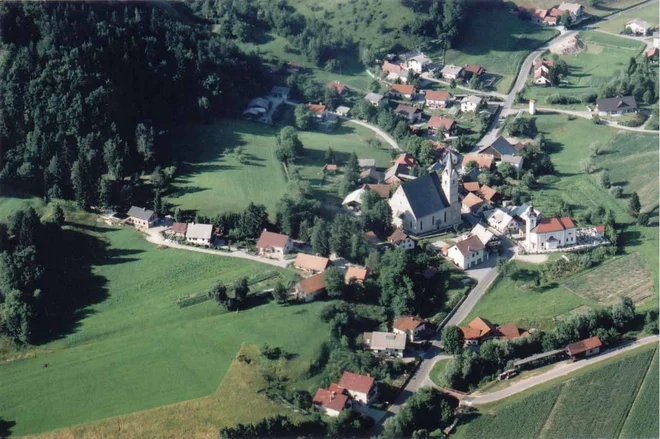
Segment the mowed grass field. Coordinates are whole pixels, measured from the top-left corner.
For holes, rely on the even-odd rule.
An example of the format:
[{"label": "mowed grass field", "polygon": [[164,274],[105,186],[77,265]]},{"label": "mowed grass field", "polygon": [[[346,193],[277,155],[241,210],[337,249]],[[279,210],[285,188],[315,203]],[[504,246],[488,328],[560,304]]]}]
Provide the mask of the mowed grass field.
[{"label": "mowed grass field", "polygon": [[[536,25],[519,20],[516,15],[510,13],[506,7],[501,9],[475,11],[467,21],[465,29],[456,46],[447,51],[445,64],[463,65],[468,64],[476,64],[484,66],[488,72],[497,74],[503,77],[496,84],[497,91],[507,93],[512,85],[523,61],[528,54],[558,33],[553,29]],[[430,52],[433,57],[440,56],[438,52]]]},{"label": "mowed grass field", "polygon": [[[644,389],[657,387],[657,349],[655,345],[642,347],[531,389],[500,402],[478,407],[478,413],[458,428],[455,436],[460,439],[492,437],[511,437],[513,431],[516,438],[545,438],[568,437],[593,438],[614,437],[656,437],[658,425],[657,411],[658,407],[657,394],[651,395]],[[633,435],[627,435],[623,428],[629,421],[638,421]],[[639,405],[649,405],[649,412],[638,412]]]},{"label": "mowed grass field", "polygon": [[120,434],[122,438],[169,437],[188,437],[213,439],[217,438],[219,429],[226,426],[232,426],[240,423],[257,422],[263,418],[281,414],[297,420],[298,415],[292,411],[267,399],[264,395],[258,392],[267,385],[258,370],[259,350],[255,345],[242,345],[238,356],[247,357],[252,361],[248,364],[235,358],[216,391],[209,396],[111,418],[99,422],[62,429],[29,437],[44,439],[64,439],[84,437],[115,437]]},{"label": "mowed grass field", "polygon": [[620,435],[621,438],[650,438],[657,434],[659,427],[659,404],[658,400],[659,390],[659,359],[657,351],[652,363],[647,372],[647,376],[642,385],[627,417]]},{"label": "mowed grass field", "polygon": [[[239,212],[245,209],[249,203],[264,204],[273,217],[277,203],[287,191],[287,180],[283,165],[275,158],[275,137],[280,128],[249,121],[224,120],[207,125],[192,125],[181,128],[173,132],[173,146],[180,173],[175,180],[174,193],[166,200],[183,209],[191,209],[208,216],[214,216],[223,211]],[[378,167],[387,167],[391,159],[390,146],[383,141],[381,147],[369,145],[368,140],[380,138],[368,128],[346,123],[329,132],[313,131],[298,132],[305,149],[305,155],[294,165],[300,169],[301,176],[323,195],[334,196],[338,200],[330,177],[322,184],[324,158],[327,148],[333,148],[342,164],[347,160],[350,153],[355,152],[359,158],[375,158]],[[239,148],[243,150],[244,163],[240,162],[236,153]],[[340,179],[339,173],[334,179]]]},{"label": "mowed grass field", "polygon": [[643,20],[656,27],[660,22],[660,16],[657,2],[633,11],[625,12],[610,20],[601,22],[596,25],[597,28],[610,32],[618,33],[623,31],[625,24],[636,18]]},{"label": "mowed grass field", "polygon": [[430,376],[431,380],[437,385],[442,386],[442,377],[445,369],[447,365],[450,360],[448,358],[443,360],[438,360],[434,365],[431,371]]},{"label": "mowed grass field", "polygon": [[242,276],[252,276],[265,270],[264,264],[173,249],[158,249],[133,230],[95,227],[92,232],[107,243],[105,256],[93,264],[93,274],[101,279],[107,294],[105,300],[86,309],[73,333],[41,346],[36,357],[0,364],[0,412],[4,420],[17,422],[12,431],[17,435],[37,433],[90,422],[209,395],[215,391],[243,343],[277,345],[298,355],[296,362],[289,367],[289,376],[301,376],[306,372],[321,343],[327,336],[327,327],[318,320],[318,312],[324,303],[285,307],[270,303],[230,314],[211,301],[181,309],[174,303],[177,298],[205,291],[219,279],[229,285]]},{"label": "mowed grass field", "polygon": [[[645,0],[608,0],[599,2],[594,6],[585,6],[585,12],[596,17],[604,17],[635,6],[645,2]],[[513,3],[520,6],[549,9],[557,6],[559,3],[555,0],[513,0]]]},{"label": "mowed grass field", "polygon": [[[547,105],[546,98],[552,95],[568,95],[579,98],[598,92],[601,85],[626,72],[630,57],[638,57],[646,46],[642,43],[592,31],[580,32],[579,36],[586,45],[585,50],[575,54],[564,55],[559,57],[567,63],[569,71],[559,87],[528,86],[524,96],[530,99],[537,99],[541,105]],[[577,105],[580,109],[584,109],[584,105]]]}]

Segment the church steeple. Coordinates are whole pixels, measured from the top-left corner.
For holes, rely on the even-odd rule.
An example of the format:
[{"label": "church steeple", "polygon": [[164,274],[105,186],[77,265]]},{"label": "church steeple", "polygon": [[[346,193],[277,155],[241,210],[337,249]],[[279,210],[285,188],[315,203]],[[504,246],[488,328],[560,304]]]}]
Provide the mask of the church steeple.
[{"label": "church steeple", "polygon": [[454,156],[451,150],[447,154],[447,162],[442,174],[442,189],[446,198],[450,205],[458,203],[458,175],[454,167],[453,160]]}]

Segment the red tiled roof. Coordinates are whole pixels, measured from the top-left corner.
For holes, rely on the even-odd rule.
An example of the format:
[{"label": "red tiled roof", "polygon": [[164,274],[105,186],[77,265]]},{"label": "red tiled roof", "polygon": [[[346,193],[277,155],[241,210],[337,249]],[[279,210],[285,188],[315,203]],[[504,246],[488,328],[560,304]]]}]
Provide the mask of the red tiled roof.
[{"label": "red tiled roof", "polygon": [[463,185],[464,189],[468,192],[478,192],[479,190],[479,183],[477,182],[464,182]]},{"label": "red tiled roof", "polygon": [[315,293],[325,288],[325,273],[318,273],[318,274],[302,280],[299,283],[300,290],[305,294]]},{"label": "red tiled roof", "polygon": [[596,225],[595,228],[596,232],[603,233],[605,232],[605,225]]},{"label": "red tiled roof", "polygon": [[485,72],[485,68],[481,67],[483,66],[466,64],[464,67],[464,70],[471,73],[475,74],[478,76],[484,73]]},{"label": "red tiled roof", "polygon": [[592,337],[575,343],[569,344],[566,348],[570,356],[574,356],[592,349],[602,346],[601,340],[597,337]]},{"label": "red tiled roof", "polygon": [[494,325],[486,319],[479,317],[477,317],[469,323],[467,327],[460,327],[465,339],[479,339],[485,336],[493,333],[496,329]]},{"label": "red tiled roof", "polygon": [[390,186],[386,184],[367,184],[362,187],[371,190],[372,190],[378,194],[381,198],[388,199],[390,195]]},{"label": "red tiled roof", "polygon": [[505,340],[509,340],[517,338],[521,336],[521,332],[515,323],[508,323],[497,328],[501,335],[500,338]]},{"label": "red tiled roof", "polygon": [[180,223],[176,222],[172,224],[171,230],[175,233],[179,234],[183,234],[185,235],[187,228],[187,224],[185,223]]},{"label": "red tiled roof", "polygon": [[311,255],[302,253],[298,253],[298,254],[294,262],[294,267],[310,270],[320,271],[323,272],[330,262],[328,258]]},{"label": "red tiled roof", "polygon": [[552,17],[546,16],[543,21],[549,24],[556,24],[557,22],[557,17]]},{"label": "red tiled roof", "polygon": [[543,218],[539,220],[536,227],[531,232],[537,233],[541,233],[554,232],[568,229],[576,227],[571,218],[569,217],[555,217],[551,218]]},{"label": "red tiled roof", "polygon": [[548,13],[548,10],[544,9],[531,9],[530,12],[533,15],[541,19],[544,19]]},{"label": "red tiled roof", "polygon": [[397,64],[390,63],[389,61],[384,61],[382,67],[383,71],[388,73],[393,72],[398,74],[402,72],[404,70],[403,67]]},{"label": "red tiled roof", "polygon": [[391,86],[391,90],[396,93],[398,93],[404,95],[413,94],[414,92],[414,86],[412,85],[398,84],[394,84]]},{"label": "red tiled roof", "polygon": [[485,247],[484,245],[477,235],[473,235],[461,241],[455,243],[455,245],[459,251],[462,255],[466,256],[475,251],[483,250]]},{"label": "red tiled roof", "polygon": [[338,411],[342,411],[346,404],[348,400],[348,396],[342,393],[341,393],[327,389],[318,389],[313,399],[313,403],[332,410]]},{"label": "red tiled roof", "polygon": [[256,247],[260,249],[263,248],[269,248],[273,247],[284,248],[289,240],[289,236],[268,231],[264,230],[260,236],[257,242]]},{"label": "red tiled roof", "polygon": [[402,331],[413,331],[426,322],[423,320],[413,316],[401,316],[395,320],[393,324],[393,328]]},{"label": "red tiled roof", "polygon": [[408,235],[400,229],[396,229],[388,238],[389,243],[397,244],[397,245],[404,241],[404,240],[408,238]]},{"label": "red tiled roof", "polygon": [[309,111],[318,115],[323,115],[326,110],[326,106],[321,104],[313,104],[310,103],[306,104],[306,107]]},{"label": "red tiled roof", "polygon": [[342,94],[345,89],[345,85],[340,83],[340,82],[335,81],[333,82],[329,82],[327,86],[332,89],[334,88],[339,94]]},{"label": "red tiled roof", "polygon": [[548,14],[552,17],[559,17],[563,15],[566,11],[556,8],[553,7],[553,8],[549,10]]},{"label": "red tiled roof", "polygon": [[409,166],[411,167],[416,165],[417,163],[416,159],[411,155],[407,153],[402,153],[392,162],[395,164]]},{"label": "red tiled roof", "polygon": [[324,169],[332,171],[336,171],[338,168],[336,164],[326,164],[325,166],[324,164]]},{"label": "red tiled roof", "polygon": [[647,56],[648,58],[657,57],[659,56],[660,51],[659,49],[654,47],[647,52]]},{"label": "red tiled roof", "polygon": [[427,90],[425,93],[425,100],[443,101],[447,101],[451,99],[452,95],[448,92],[444,90],[437,91],[435,90]]},{"label": "red tiled roof", "polygon": [[463,206],[470,208],[477,206],[483,203],[485,201],[478,196],[471,192],[465,196],[461,202]]},{"label": "red tiled roof", "polygon": [[480,194],[484,199],[488,201],[492,201],[493,199],[498,197],[500,194],[494,189],[486,185],[482,185],[480,189]]},{"label": "red tiled roof", "polygon": [[449,130],[457,123],[453,119],[442,117],[444,116],[432,116],[427,123],[428,127],[435,129],[443,128]]},{"label": "red tiled roof", "polygon": [[345,371],[342,376],[339,382],[339,386],[348,390],[367,394],[371,389],[374,383],[374,378],[367,376],[358,374],[351,372]]},{"label": "red tiled roof", "polygon": [[368,269],[363,267],[353,266],[349,266],[345,274],[345,281],[348,282],[352,279],[355,279],[360,282],[366,280],[368,273]]},{"label": "red tiled roof", "polygon": [[465,154],[462,161],[462,166],[464,167],[470,162],[474,161],[479,168],[491,169],[494,159],[493,155],[487,154]]},{"label": "red tiled roof", "polygon": [[552,67],[554,63],[553,62],[552,60],[548,60],[544,58],[540,59],[542,60],[537,60],[534,64],[534,68],[535,70],[541,67],[541,66],[545,66],[547,68]]}]

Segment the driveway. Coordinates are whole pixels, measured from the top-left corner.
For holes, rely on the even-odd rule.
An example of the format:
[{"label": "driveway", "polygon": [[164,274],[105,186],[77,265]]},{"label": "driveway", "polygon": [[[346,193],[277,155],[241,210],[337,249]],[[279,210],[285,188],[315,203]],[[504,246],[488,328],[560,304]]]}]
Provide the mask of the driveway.
[{"label": "driveway", "polygon": [[503,399],[559,377],[567,375],[575,371],[616,356],[644,345],[655,343],[657,344],[659,339],[657,335],[653,335],[617,347],[597,356],[575,362],[565,362],[544,373],[518,382],[504,389],[487,394],[472,396],[467,396],[462,399],[462,403],[469,405],[475,405],[491,403]]}]

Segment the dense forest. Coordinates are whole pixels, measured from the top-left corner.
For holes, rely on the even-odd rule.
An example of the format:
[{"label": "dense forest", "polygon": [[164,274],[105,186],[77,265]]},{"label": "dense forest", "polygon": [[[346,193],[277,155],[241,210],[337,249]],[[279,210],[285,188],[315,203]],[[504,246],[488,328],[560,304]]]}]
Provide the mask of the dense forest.
[{"label": "dense forest", "polygon": [[191,25],[192,14],[181,14],[172,5],[164,2],[73,2],[11,3],[3,2],[0,7],[0,180],[45,197],[75,199],[81,206],[88,207],[104,199],[131,192],[126,188],[142,171],[151,171],[157,164],[169,164],[169,150],[160,146],[159,134],[165,134],[169,124],[192,118],[203,118],[210,113],[224,115],[238,111],[248,99],[266,89],[269,85],[263,66],[257,57],[245,55],[232,42],[212,34],[206,27]]}]

